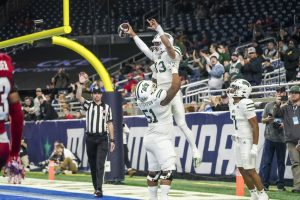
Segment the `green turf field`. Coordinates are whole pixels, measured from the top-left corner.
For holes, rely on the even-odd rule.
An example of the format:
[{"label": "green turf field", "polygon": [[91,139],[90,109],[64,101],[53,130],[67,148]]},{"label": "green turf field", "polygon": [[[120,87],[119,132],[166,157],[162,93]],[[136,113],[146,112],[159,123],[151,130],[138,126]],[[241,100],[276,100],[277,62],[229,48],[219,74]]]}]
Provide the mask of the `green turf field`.
[{"label": "green turf field", "polygon": [[[184,190],[189,191],[205,192],[210,193],[226,194],[235,195],[235,183],[231,182],[211,181],[203,181],[199,180],[197,181],[193,180],[175,179],[172,185],[172,189]],[[268,192],[270,199],[289,200],[300,200],[300,193],[294,193],[290,192],[291,187],[286,187],[288,191],[284,192],[278,192],[275,185],[274,187],[270,187],[270,191]],[[55,178],[57,180],[76,181],[91,182],[91,178],[89,174],[85,174],[81,173],[82,174],[68,175],[56,175]],[[138,176],[130,177],[126,176],[124,184],[129,185],[146,187],[146,181],[145,177]],[[33,178],[48,179],[48,175],[40,172],[30,172],[26,173],[26,177]],[[246,195],[249,195],[246,188],[245,187]]]}]

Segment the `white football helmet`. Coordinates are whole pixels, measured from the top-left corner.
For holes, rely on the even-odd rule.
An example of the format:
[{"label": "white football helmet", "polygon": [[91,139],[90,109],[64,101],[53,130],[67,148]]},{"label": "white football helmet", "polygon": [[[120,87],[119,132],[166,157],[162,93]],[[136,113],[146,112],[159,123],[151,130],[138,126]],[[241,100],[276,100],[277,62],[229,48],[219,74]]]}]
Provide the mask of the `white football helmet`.
[{"label": "white football helmet", "polygon": [[141,80],[137,85],[135,89],[135,94],[137,99],[141,101],[143,101],[147,100],[149,96],[150,96],[155,92],[156,88],[156,84],[153,82],[149,80]]},{"label": "white football helmet", "polygon": [[244,79],[236,79],[236,80],[232,82],[227,90],[228,95],[231,97],[249,98],[250,95],[252,90],[251,84],[246,80]]},{"label": "white football helmet", "polygon": [[[151,48],[151,49],[154,53],[159,55],[166,51],[166,49],[163,43],[162,42],[160,37],[159,34],[156,34],[153,40],[152,41],[152,42],[154,46],[149,47]],[[172,46],[173,46],[174,42],[174,40],[173,36],[168,33],[164,33],[168,38]]]}]

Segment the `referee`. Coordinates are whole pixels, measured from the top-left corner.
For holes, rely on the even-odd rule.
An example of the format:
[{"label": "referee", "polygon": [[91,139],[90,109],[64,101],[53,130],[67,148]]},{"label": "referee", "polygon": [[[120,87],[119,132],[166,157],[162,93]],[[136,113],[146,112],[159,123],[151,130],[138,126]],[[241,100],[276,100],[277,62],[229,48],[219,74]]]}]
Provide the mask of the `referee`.
[{"label": "referee", "polygon": [[102,92],[100,87],[96,86],[92,89],[92,101],[85,100],[82,96],[82,84],[78,82],[77,87],[76,98],[80,101],[83,107],[86,112],[86,142],[88,161],[90,166],[93,184],[95,191],[94,193],[96,197],[103,197],[102,185],[103,181],[104,169],[105,162],[108,152],[108,137],[110,144],[110,152],[114,151],[115,146],[114,141],[114,135],[112,119],[112,114],[110,106],[106,104],[102,101]]}]

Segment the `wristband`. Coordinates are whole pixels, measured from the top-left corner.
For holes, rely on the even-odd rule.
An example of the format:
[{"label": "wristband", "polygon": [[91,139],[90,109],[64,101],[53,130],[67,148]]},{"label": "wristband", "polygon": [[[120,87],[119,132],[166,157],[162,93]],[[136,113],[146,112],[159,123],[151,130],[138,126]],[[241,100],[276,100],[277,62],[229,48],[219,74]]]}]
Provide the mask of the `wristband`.
[{"label": "wristband", "polygon": [[178,74],[178,70],[176,67],[172,67],[171,69],[171,73],[173,74],[177,74],[176,73]]},{"label": "wristband", "polygon": [[252,146],[252,150],[253,149],[257,150],[258,149],[258,145],[257,144],[253,144]]},{"label": "wristband", "polygon": [[159,36],[165,35],[164,34],[164,32],[161,26],[162,25],[158,25],[155,30],[156,30]]}]

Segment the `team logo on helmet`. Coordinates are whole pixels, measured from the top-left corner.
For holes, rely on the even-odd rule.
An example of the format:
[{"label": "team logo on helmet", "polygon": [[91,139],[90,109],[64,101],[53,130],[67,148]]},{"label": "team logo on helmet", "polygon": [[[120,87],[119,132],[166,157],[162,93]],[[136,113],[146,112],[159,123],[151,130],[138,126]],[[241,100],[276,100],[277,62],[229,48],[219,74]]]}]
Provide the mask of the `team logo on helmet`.
[{"label": "team logo on helmet", "polygon": [[139,101],[144,101],[148,99],[148,97],[154,93],[156,89],[156,84],[149,80],[143,80],[141,81],[137,84],[137,85],[135,89],[135,94],[137,99],[141,100]]},{"label": "team logo on helmet", "polygon": [[246,80],[242,79],[238,79],[234,81],[230,84],[230,85],[227,91],[228,95],[232,97],[249,98],[250,94],[252,90],[251,84]]}]

